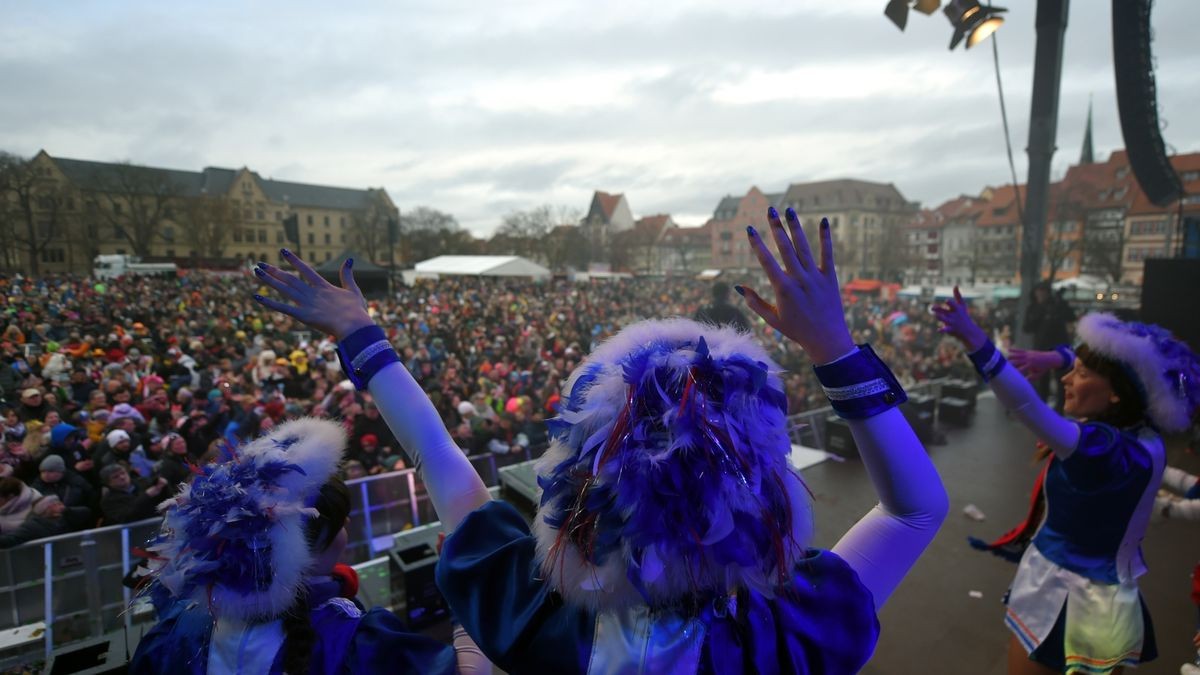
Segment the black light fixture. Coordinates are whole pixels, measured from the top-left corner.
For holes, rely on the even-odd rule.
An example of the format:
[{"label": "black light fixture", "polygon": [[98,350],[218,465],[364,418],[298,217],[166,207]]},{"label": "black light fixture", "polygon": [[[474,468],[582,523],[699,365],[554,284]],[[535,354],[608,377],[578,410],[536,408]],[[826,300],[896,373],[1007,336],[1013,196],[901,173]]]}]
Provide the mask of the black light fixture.
[{"label": "black light fixture", "polygon": [[941,0],[890,0],[885,9],[885,15],[901,30],[905,30],[910,7],[929,16],[940,7]]},{"label": "black light fixture", "polygon": [[982,7],[977,0],[951,0],[943,11],[954,28],[954,33],[949,47],[952,51],[966,37],[966,48],[970,48],[983,41],[998,29],[1004,20],[999,14],[1008,10],[993,6]]}]

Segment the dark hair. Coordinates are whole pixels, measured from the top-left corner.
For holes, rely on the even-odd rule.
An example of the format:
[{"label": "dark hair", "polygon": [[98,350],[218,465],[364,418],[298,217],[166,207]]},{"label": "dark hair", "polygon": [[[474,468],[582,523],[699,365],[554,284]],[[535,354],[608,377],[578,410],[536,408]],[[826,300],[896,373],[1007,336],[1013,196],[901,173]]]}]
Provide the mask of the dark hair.
[{"label": "dark hair", "polygon": [[21,494],[25,486],[21,480],[11,476],[9,477],[0,478],[0,497],[13,497]]},{"label": "dark hair", "polygon": [[716,301],[720,301],[729,297],[730,289],[729,285],[727,283],[718,281],[712,285],[711,290],[712,298]]},{"label": "dark hair", "polygon": [[1119,401],[1094,420],[1121,428],[1130,427],[1145,421],[1147,404],[1138,382],[1126,365],[1092,350],[1085,344],[1081,344],[1076,351],[1076,356],[1087,368],[1108,381]]},{"label": "dark hair", "polygon": [[[317,554],[327,549],[341,530],[350,512],[349,490],[341,479],[335,476],[322,487],[313,506],[317,512],[317,516],[309,519],[305,524],[305,535],[310,551]],[[311,622],[311,612],[306,588],[301,588],[293,604],[282,616],[282,626],[285,637],[283,647],[282,670],[290,675],[302,675],[309,672],[309,661],[316,635]]]}]

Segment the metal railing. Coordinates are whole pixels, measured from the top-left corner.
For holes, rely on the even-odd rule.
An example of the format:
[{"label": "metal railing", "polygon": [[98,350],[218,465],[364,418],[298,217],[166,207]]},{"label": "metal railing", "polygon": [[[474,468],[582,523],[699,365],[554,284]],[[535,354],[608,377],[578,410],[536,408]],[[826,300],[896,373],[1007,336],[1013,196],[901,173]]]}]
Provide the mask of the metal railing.
[{"label": "metal railing", "polygon": [[[133,595],[121,582],[134,564],[132,547],[144,545],[157,531],[161,519],[153,518],[134,523],[97,528],[38,540],[0,552],[0,602],[7,603],[8,611],[0,610],[0,631],[45,624],[40,638],[47,657],[57,647],[131,627],[150,618],[152,613],[139,614],[128,610]],[[364,562],[393,543],[395,534],[438,520],[423,486],[411,468],[347,481],[352,501],[346,559],[353,563]],[[832,407],[823,407],[789,416],[789,433],[793,442],[815,448],[824,448],[824,422],[832,413]],[[545,447],[507,455],[482,454],[467,457],[489,487],[499,486],[499,468],[537,458]],[[947,378],[924,382],[909,388],[910,393],[931,393],[938,399]],[[25,640],[26,651],[35,641]],[[0,652],[0,664],[6,659]]]},{"label": "metal railing", "polygon": [[[54,649],[122,629],[129,630],[153,616],[129,611],[133,593],[121,582],[137,561],[131,550],[146,543],[158,530],[161,518],[153,518],[133,523],[96,528],[33,541],[0,552],[0,608],[0,632],[27,627],[30,637],[0,648],[0,665],[17,652],[28,658],[31,646],[40,640],[47,659]],[[412,468],[346,481],[351,493],[350,535],[345,556],[352,564],[370,559],[377,548],[390,545],[394,534],[438,520],[424,488]],[[489,487],[497,486],[500,467],[535,459],[545,448],[539,448],[506,455],[483,454],[467,457]]]}]

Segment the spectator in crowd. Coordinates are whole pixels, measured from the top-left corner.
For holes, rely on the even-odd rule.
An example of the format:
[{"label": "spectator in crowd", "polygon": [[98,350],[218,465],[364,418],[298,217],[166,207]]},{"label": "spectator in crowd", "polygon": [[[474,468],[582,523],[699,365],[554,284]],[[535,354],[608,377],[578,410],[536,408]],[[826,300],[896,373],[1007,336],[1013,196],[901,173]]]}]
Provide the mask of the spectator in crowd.
[{"label": "spectator in crowd", "polygon": [[750,324],[740,310],[730,304],[729,300],[730,294],[730,286],[723,282],[716,282],[711,286],[712,302],[696,312],[695,317],[697,321],[721,326],[726,325],[731,326],[740,331],[750,331]]},{"label": "spectator in crowd", "polygon": [[20,406],[18,414],[22,421],[27,422],[32,420],[39,421],[44,420],[46,414],[51,410],[51,406],[44,399],[43,393],[40,389],[31,387],[24,390],[21,395]]},{"label": "spectator in crowd", "polygon": [[45,496],[53,495],[60,499],[64,505],[70,508],[83,507],[91,510],[94,506],[94,490],[87,480],[77,473],[68,470],[61,455],[51,454],[42,459],[39,465],[39,476],[30,486]]},{"label": "spectator in crowd", "polygon": [[0,549],[9,548],[31,541],[54,536],[81,529],[89,524],[91,513],[87,507],[68,507],[56,495],[47,495],[39,498],[32,505],[29,516],[14,530],[0,532]]},{"label": "spectator in crowd", "polygon": [[17,478],[11,476],[0,479],[0,533],[9,533],[20,527],[31,511],[34,502],[42,496],[38,491],[33,489]]},{"label": "spectator in crowd", "polygon": [[167,495],[163,494],[167,484],[167,478],[160,477],[149,486],[144,488],[132,479],[127,469],[119,463],[113,463],[100,470],[100,477],[104,485],[103,495],[101,499],[101,512],[105,525],[121,524],[134,522],[156,516],[156,507]]}]

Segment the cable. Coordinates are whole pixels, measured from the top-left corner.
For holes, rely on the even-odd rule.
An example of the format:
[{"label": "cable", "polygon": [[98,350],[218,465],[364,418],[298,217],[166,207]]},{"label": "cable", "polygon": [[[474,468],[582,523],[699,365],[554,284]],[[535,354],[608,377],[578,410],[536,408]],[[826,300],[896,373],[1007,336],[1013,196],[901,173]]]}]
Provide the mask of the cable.
[{"label": "cable", "polygon": [[[1019,221],[1023,228],[1025,221],[1023,213],[1023,202],[1021,197],[1019,184],[1016,173],[1006,109],[1004,93],[1002,85],[998,53],[997,34],[993,32],[991,39],[993,50],[994,67],[996,79],[1008,161],[1010,168]],[[989,8],[992,3],[988,2]]]}]

